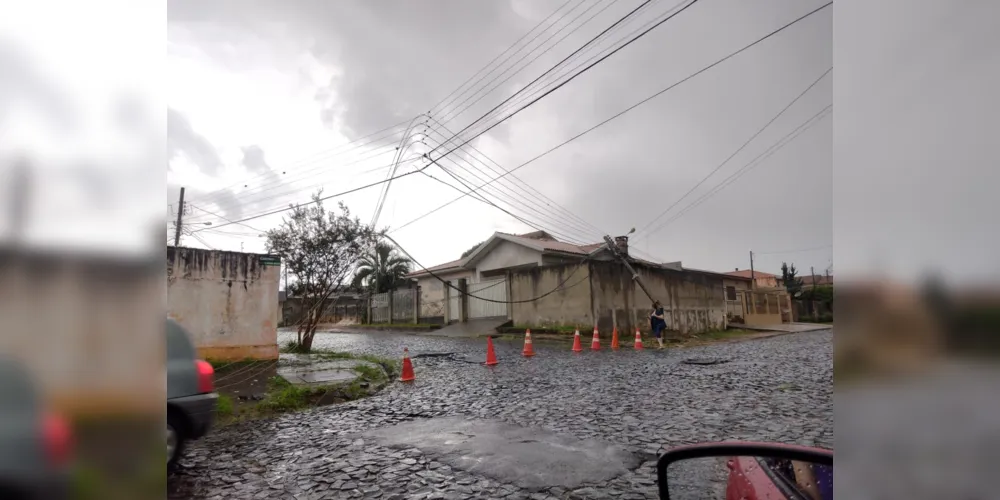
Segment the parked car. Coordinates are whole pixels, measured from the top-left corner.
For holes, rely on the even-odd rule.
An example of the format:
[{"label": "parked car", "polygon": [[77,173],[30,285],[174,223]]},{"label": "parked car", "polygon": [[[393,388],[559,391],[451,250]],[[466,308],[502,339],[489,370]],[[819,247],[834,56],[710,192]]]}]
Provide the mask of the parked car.
[{"label": "parked car", "polygon": [[73,437],[68,420],[46,409],[29,373],[22,364],[13,359],[0,357],[0,499],[63,499],[69,496],[69,469],[72,457]]},{"label": "parked car", "polygon": [[218,396],[214,387],[214,369],[208,362],[197,358],[197,352],[187,332],[175,321],[168,318],[166,327],[167,335],[167,456],[169,468],[175,467],[188,441],[199,439],[208,433],[215,419],[216,407]]}]

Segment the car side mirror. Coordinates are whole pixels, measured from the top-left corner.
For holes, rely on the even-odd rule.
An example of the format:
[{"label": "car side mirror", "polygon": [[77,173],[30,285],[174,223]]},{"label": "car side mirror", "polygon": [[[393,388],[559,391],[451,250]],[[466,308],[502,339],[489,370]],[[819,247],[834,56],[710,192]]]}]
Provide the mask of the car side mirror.
[{"label": "car side mirror", "polygon": [[703,498],[797,500],[827,500],[833,498],[833,451],[824,449],[772,443],[723,442],[683,446],[669,450],[657,460],[657,475],[660,498],[678,500]]}]

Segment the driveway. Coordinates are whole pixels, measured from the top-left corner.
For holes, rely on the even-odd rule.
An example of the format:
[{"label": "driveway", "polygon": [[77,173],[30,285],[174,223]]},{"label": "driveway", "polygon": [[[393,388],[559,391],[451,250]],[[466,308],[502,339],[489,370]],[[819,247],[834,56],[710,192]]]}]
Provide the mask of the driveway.
[{"label": "driveway", "polygon": [[[521,358],[521,343],[497,341],[498,367],[486,368],[484,339],[441,338],[377,332],[362,334],[318,334],[315,347],[396,357],[408,346],[415,368],[417,382],[407,385],[396,383],[374,397],[345,404],[318,408],[265,422],[239,424],[220,430],[192,446],[182,463],[187,468],[169,478],[172,496],[202,498],[656,498],[654,456],[669,447],[702,441],[738,439],[833,447],[832,332],[822,331],[685,349],[571,353],[565,343],[535,342],[536,357]],[[721,364],[688,364],[693,359]]]}]

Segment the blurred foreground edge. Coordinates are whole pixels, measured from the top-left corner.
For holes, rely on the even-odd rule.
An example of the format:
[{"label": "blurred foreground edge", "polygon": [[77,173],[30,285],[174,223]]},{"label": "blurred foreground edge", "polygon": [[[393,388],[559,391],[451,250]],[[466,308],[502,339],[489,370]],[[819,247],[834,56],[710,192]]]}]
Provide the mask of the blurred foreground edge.
[{"label": "blurred foreground edge", "polygon": [[28,249],[3,245],[0,249],[0,316],[3,320],[0,338],[0,355],[17,360],[25,367],[41,393],[46,406],[72,418],[135,415],[162,417],[165,396],[163,318],[165,296],[163,259],[160,254],[128,255]]},{"label": "blurred foreground edge", "polygon": [[915,375],[935,367],[942,361],[964,360],[995,363],[1000,350],[1000,288],[976,286],[949,287],[931,278],[918,287],[885,281],[849,282],[837,287],[834,296],[837,318],[834,340],[835,383],[852,383],[873,378]]}]

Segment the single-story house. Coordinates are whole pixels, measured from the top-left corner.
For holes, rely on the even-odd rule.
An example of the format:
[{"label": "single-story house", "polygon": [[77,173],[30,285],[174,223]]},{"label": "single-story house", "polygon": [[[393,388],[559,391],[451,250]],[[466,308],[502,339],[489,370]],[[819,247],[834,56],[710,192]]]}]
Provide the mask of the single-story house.
[{"label": "single-story house", "polygon": [[[466,257],[412,273],[407,277],[417,282],[420,290],[420,315],[422,322],[433,318],[446,323],[482,318],[506,319],[515,325],[540,326],[579,326],[584,333],[596,325],[603,331],[616,326],[626,337],[638,327],[647,332],[652,303],[620,263],[603,243],[576,245],[559,241],[547,233],[539,231],[518,235],[497,232]],[[733,287],[732,301],[742,303],[742,295],[734,292],[750,289],[750,278],[686,268],[680,262],[654,263],[629,256],[629,260],[653,297],[664,304],[668,328],[679,332],[694,333],[724,328],[731,314],[727,287]],[[628,255],[627,238],[621,237],[615,239],[619,250]],[[440,280],[446,281],[457,289],[445,286]]]},{"label": "single-story house", "polygon": [[751,279],[755,282],[756,288],[766,289],[779,287],[780,277],[776,275],[757,270],[743,269],[736,268],[734,271],[725,273],[726,275],[740,278]]}]

